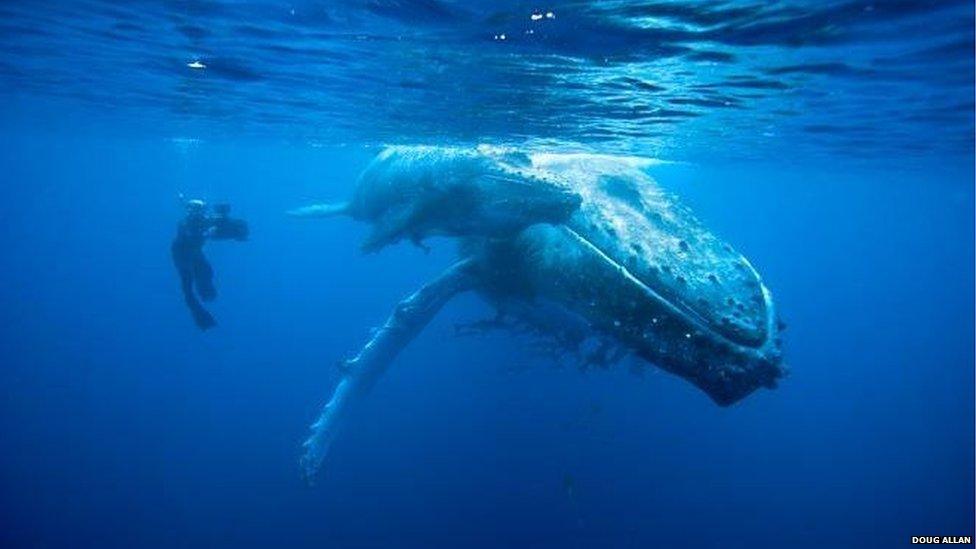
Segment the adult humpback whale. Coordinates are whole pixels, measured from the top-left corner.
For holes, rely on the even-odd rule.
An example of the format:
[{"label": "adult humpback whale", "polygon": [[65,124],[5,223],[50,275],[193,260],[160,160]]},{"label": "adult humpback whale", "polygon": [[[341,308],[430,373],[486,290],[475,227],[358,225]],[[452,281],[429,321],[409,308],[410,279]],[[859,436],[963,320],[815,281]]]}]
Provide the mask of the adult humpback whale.
[{"label": "adult humpback whale", "polygon": [[771,295],[749,262],[708,230],[642,171],[642,160],[586,154],[524,154],[488,148],[390,147],[379,154],[363,173],[351,202],[310,206],[289,212],[298,217],[318,217],[345,214],[372,224],[375,229],[363,248],[373,251],[404,238],[420,243],[426,235],[445,235],[460,239],[460,259],[437,277],[404,299],[355,357],[345,362],[341,379],[304,444],[303,469],[311,477],[320,466],[345,417],[365,395],[402,348],[414,338],[446,302],[462,291],[476,291],[500,311],[572,347],[592,334],[696,385],[721,406],[732,404],[760,387],[772,388],[783,373],[778,324]]}]

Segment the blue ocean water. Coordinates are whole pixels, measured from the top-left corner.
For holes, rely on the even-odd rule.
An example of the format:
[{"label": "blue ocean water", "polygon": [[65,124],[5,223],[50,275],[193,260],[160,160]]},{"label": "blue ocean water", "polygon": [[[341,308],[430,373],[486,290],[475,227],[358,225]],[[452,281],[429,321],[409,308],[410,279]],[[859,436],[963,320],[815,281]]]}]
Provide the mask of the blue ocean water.
[{"label": "blue ocean water", "polygon": [[[0,245],[4,264],[0,298],[0,544],[11,547],[885,547],[908,545],[912,535],[974,535],[974,290],[973,5],[967,2],[910,0],[741,2],[346,0],[323,2],[90,1],[0,4]],[[530,338],[504,332],[456,338],[454,325],[490,317],[491,311],[473,295],[452,301],[402,354],[337,441],[321,476],[309,487],[299,473],[300,443],[338,376],[336,363],[356,352],[399,299],[439,273],[455,256],[451,242],[432,239],[429,254],[405,243],[365,256],[358,249],[369,228],[346,218],[298,222],[282,215],[290,207],[349,196],[359,173],[385,143],[496,144],[531,150],[638,155],[662,160],[649,173],[755,264],[788,326],[784,338],[789,377],[729,408],[718,407],[688,382],[655,369],[638,378],[624,367],[588,372],[554,365]],[[195,329],[182,301],[168,249],[182,211],[177,193],[231,203],[251,225],[251,241],[208,243],[220,297],[211,307],[220,325],[207,333]]]}]

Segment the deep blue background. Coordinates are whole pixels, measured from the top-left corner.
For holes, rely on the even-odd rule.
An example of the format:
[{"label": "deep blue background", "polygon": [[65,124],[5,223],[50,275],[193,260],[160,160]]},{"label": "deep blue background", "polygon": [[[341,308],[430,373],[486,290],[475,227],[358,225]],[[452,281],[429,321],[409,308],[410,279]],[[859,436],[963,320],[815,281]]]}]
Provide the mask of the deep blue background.
[{"label": "deep blue background", "polygon": [[[337,444],[318,485],[303,485],[297,465],[301,439],[334,380],[334,362],[356,350],[396,301],[449,263],[453,247],[440,241],[429,256],[405,244],[367,257],[356,250],[365,228],[346,220],[297,222],[281,212],[306,201],[344,197],[373,151],[242,140],[182,145],[161,138],[89,133],[20,132],[8,125],[0,133],[0,262],[0,390],[0,542],[10,547],[281,547],[444,546],[620,547],[897,546],[911,535],[973,535],[973,157],[894,158],[887,161],[688,163],[660,166],[651,173],[693,207],[704,222],[743,251],[764,275],[788,324],[786,351],[792,373],[776,391],[762,391],[730,409],[718,408],[689,384],[659,372],[638,380],[624,369],[586,373],[555,369],[517,337],[454,338],[452,324],[488,314],[474,296],[452,303],[400,358]],[[218,274],[217,329],[203,335],[194,328],[180,298],[168,248],[179,214],[178,191],[233,202],[236,213],[250,220],[253,237],[247,244],[215,243],[207,248]]]}]

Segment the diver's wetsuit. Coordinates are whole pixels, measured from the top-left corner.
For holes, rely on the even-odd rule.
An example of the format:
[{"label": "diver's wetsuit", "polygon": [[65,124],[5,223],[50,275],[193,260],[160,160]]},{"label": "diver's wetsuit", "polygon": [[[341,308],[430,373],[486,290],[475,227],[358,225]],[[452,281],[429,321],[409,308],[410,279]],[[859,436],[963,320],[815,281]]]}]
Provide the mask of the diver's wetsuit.
[{"label": "diver's wetsuit", "polygon": [[216,290],[213,284],[213,270],[203,253],[203,245],[213,224],[211,219],[203,213],[190,213],[180,224],[171,247],[173,260],[179,274],[185,301],[190,310],[195,322],[200,329],[205,330],[216,325],[214,318],[202,305],[197,298],[197,293],[203,301],[212,301],[216,296]]},{"label": "diver's wetsuit", "polygon": [[173,260],[180,277],[184,299],[198,327],[205,330],[215,326],[216,322],[210,312],[206,310],[196,296],[205,301],[211,301],[216,298],[216,289],[213,282],[213,269],[203,253],[203,246],[207,239],[226,240],[226,239],[247,240],[248,230],[246,222],[226,216],[229,207],[224,206],[217,209],[218,215],[209,217],[204,211],[189,212],[179,226],[171,247]]}]

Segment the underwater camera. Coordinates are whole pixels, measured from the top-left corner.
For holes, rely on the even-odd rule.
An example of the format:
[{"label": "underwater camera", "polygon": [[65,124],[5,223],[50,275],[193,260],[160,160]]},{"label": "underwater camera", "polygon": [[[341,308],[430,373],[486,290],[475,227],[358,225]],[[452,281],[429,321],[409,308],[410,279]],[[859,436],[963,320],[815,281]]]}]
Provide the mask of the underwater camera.
[{"label": "underwater camera", "polygon": [[216,215],[214,221],[214,225],[211,236],[215,239],[222,239],[244,241],[248,239],[249,233],[249,229],[246,221],[229,217],[230,208],[230,204],[218,204],[213,207]]}]

